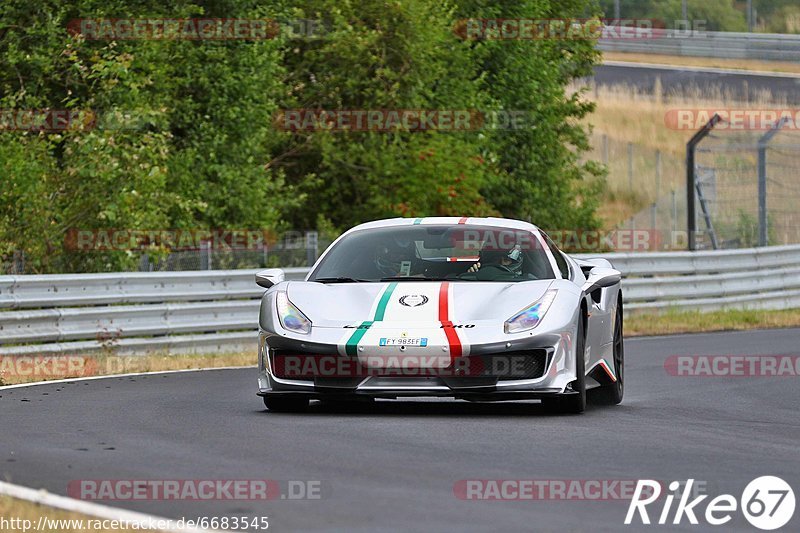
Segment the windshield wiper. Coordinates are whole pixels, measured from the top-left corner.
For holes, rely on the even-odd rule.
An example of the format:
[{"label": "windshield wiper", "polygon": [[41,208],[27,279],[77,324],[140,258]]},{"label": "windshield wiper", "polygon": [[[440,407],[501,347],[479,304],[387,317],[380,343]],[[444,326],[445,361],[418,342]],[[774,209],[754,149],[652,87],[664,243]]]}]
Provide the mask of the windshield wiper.
[{"label": "windshield wiper", "polygon": [[349,277],[324,277],[320,278],[317,278],[309,281],[324,283],[346,283],[369,282],[373,280],[361,279],[356,279]]},{"label": "windshield wiper", "polygon": [[394,281],[448,281],[444,278],[438,278],[422,276],[393,276],[391,277],[385,277],[380,279],[381,282]]}]

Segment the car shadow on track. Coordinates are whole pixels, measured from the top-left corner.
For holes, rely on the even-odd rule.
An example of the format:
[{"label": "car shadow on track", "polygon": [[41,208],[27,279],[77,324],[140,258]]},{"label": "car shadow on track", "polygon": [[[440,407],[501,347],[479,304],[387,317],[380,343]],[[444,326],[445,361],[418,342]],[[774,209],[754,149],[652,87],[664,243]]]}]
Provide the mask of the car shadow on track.
[{"label": "car shadow on track", "polygon": [[[285,413],[271,412],[265,409],[258,412],[272,416],[321,416],[338,415],[361,416],[432,416],[473,417],[477,416],[498,417],[568,417],[573,415],[554,412],[536,401],[482,402],[471,402],[455,400],[443,401],[432,400],[424,401],[392,400],[381,400],[373,402],[356,402],[344,404],[332,404],[316,401],[312,401],[307,410],[297,413]],[[593,411],[597,412],[616,409],[612,407],[606,407],[587,405],[586,409],[587,413]]]}]

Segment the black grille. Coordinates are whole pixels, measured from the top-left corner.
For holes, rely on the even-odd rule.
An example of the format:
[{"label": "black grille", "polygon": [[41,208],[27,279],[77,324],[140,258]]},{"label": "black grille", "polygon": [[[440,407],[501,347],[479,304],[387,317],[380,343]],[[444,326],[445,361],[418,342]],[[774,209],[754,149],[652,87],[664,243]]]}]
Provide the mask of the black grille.
[{"label": "black grille", "polygon": [[535,350],[521,351],[498,354],[494,354],[469,357],[470,361],[470,368],[465,374],[474,377],[489,377],[496,378],[501,381],[508,380],[534,379],[542,377],[547,368],[548,358],[548,353],[546,349],[537,349]]},{"label": "black grille", "polygon": [[361,364],[357,357],[342,356],[333,354],[320,355],[304,354],[279,350],[271,350],[270,357],[273,374],[279,378],[314,382],[318,386],[345,387],[354,387],[367,376],[408,377],[434,376],[462,380],[484,380],[488,385],[496,381],[534,379],[544,376],[549,361],[547,349],[535,349],[523,351],[519,351],[461,357],[454,360],[452,364],[445,368],[399,369],[369,368]]}]

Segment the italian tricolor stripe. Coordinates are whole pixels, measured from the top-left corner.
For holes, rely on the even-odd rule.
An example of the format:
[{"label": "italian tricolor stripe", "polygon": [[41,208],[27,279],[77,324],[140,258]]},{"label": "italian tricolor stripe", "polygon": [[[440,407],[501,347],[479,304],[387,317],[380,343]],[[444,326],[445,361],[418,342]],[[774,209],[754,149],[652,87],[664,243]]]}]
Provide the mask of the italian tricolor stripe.
[{"label": "italian tricolor stripe", "polygon": [[345,353],[350,356],[356,355],[358,344],[375,321],[383,321],[385,314],[387,305],[393,292],[397,286],[397,282],[391,282],[384,290],[381,296],[374,314],[373,320],[366,321],[362,322],[358,328],[353,333],[346,343],[345,349]]},{"label": "italian tricolor stripe", "polygon": [[451,359],[462,356],[462,347],[461,342],[450,318],[449,307],[449,282],[443,282],[439,289],[439,320],[445,333],[449,346]]}]

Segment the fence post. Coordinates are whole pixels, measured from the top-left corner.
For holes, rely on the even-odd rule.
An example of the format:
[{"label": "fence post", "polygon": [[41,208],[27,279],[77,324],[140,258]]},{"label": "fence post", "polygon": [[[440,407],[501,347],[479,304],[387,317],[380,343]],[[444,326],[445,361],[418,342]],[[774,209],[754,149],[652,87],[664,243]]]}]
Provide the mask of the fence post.
[{"label": "fence post", "polygon": [[722,119],[719,114],[715,114],[708,122],[687,142],[686,159],[687,185],[687,217],[688,249],[693,252],[696,248],[696,223],[695,200],[695,187],[696,183],[695,168],[695,153],[697,145],[701,142]]},{"label": "fence post", "polygon": [[603,146],[603,163],[608,166],[609,160],[609,147],[608,136],[607,134],[603,134],[602,138]]},{"label": "fence post", "polygon": [[306,254],[307,264],[310,268],[315,263],[317,258],[318,252],[318,231],[306,231],[305,234]]},{"label": "fence post", "polygon": [[656,150],[656,156],[655,179],[656,179],[655,188],[656,188],[655,195],[656,201],[660,195],[661,173],[661,162],[662,162],[660,150]]},{"label": "fence post", "polygon": [[200,246],[200,270],[212,270],[211,243],[211,241],[201,241]]},{"label": "fence post", "polygon": [[657,205],[655,202],[651,204],[651,226],[650,230],[654,232],[657,228]]},{"label": "fence post", "polygon": [[759,227],[758,242],[758,246],[767,246],[768,240],[767,190],[766,152],[770,141],[779,131],[788,120],[788,117],[784,117],[759,139],[758,144],[758,221]]},{"label": "fence post", "polygon": [[633,191],[633,143],[628,142],[628,169],[629,187],[629,191]]},{"label": "fence post", "polygon": [[24,251],[20,250],[15,250],[13,253],[13,274],[24,274],[25,270]]},{"label": "fence post", "polygon": [[762,247],[767,245],[767,209],[766,204],[767,200],[766,183],[766,145],[759,142],[758,149],[758,224],[758,246]]},{"label": "fence post", "polygon": [[671,196],[672,218],[672,226],[673,238],[675,233],[677,230],[677,206],[676,193],[675,189],[671,189]]}]

